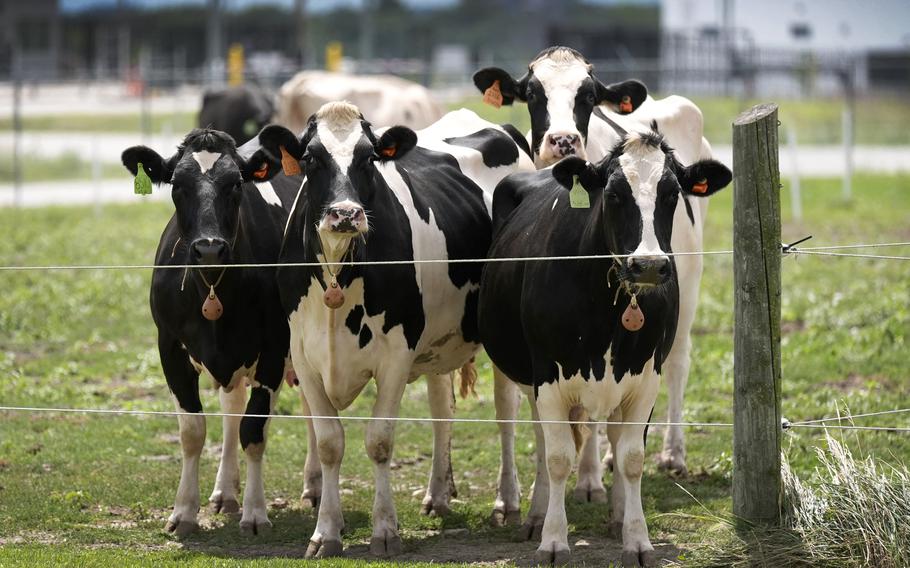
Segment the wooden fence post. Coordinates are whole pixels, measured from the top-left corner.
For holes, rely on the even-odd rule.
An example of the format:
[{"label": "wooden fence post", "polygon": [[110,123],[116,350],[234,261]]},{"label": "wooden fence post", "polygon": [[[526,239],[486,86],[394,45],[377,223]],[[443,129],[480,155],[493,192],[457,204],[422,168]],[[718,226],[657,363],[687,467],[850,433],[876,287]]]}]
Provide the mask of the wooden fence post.
[{"label": "wooden fence post", "polygon": [[778,133],[778,107],[772,103],[756,106],[740,115],[733,124],[734,218],[734,282],[735,304],[734,355],[734,394],[733,513],[747,522],[775,525],[780,523],[782,485],[781,478],[781,410],[780,304],[781,229]]}]

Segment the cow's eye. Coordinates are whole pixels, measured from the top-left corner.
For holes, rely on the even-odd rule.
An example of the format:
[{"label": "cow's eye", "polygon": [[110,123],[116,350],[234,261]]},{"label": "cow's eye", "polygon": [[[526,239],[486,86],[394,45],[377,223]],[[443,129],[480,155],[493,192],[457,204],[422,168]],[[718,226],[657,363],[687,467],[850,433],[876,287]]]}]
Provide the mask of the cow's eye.
[{"label": "cow's eye", "polygon": [[537,97],[535,93],[533,91],[529,90],[527,93],[526,98],[528,103],[534,102],[535,101]]},{"label": "cow's eye", "polygon": [[586,97],[587,102],[592,105],[593,105],[597,102],[593,93],[588,93]]},{"label": "cow's eye", "polygon": [[612,205],[618,205],[622,203],[622,196],[614,191],[608,191],[605,195],[607,202]]},{"label": "cow's eye", "polygon": [[317,164],[316,160],[313,155],[307,152],[302,156],[301,160],[305,165],[306,169],[313,169]]}]

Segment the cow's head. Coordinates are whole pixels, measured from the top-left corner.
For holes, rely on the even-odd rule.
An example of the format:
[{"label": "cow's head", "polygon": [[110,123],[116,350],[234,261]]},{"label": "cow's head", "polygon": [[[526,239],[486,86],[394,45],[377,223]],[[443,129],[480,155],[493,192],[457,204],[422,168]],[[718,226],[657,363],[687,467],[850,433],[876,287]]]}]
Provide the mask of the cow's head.
[{"label": "cow's head", "polygon": [[188,263],[202,265],[231,263],[232,249],[240,229],[239,220],[240,205],[244,182],[269,180],[281,170],[279,147],[284,146],[296,153],[298,141],[292,133],[283,127],[273,125],[265,128],[256,139],[263,146],[254,150],[248,160],[240,156],[232,138],[223,132],[209,129],[194,129],[185,138],[174,155],[166,159],[150,148],[143,146],[130,147],[122,153],[122,163],[135,176],[140,163],[152,182],[170,184],[181,240],[187,244]]},{"label": "cow's head", "polygon": [[483,93],[498,81],[504,104],[510,105],[517,99],[527,103],[531,118],[532,148],[535,164],[539,167],[550,166],[565,156],[575,155],[584,158],[590,118],[595,106],[606,104],[621,112],[630,112],[642,104],[647,96],[647,88],[639,81],[631,80],[606,86],[593,75],[592,66],[580,53],[568,47],[552,47],[543,51],[530,63],[528,71],[522,78],[516,80],[504,70],[493,67],[481,69],[472,76],[475,84]]},{"label": "cow's head", "polygon": [[708,197],[730,183],[733,174],[726,166],[714,160],[701,160],[687,167],[680,164],[659,133],[629,133],[612,153],[594,166],[577,157],[566,158],[553,167],[553,176],[563,186],[571,188],[576,177],[588,194],[592,207],[601,206],[606,246],[612,254],[631,255],[618,264],[620,280],[646,288],[665,284],[673,274],[673,264],[667,255],[671,250],[671,240],[674,216],[680,196]]},{"label": "cow's head", "polygon": [[307,178],[306,195],[307,217],[314,223],[327,261],[339,261],[355,237],[365,237],[370,228],[369,213],[373,208],[373,199],[381,177],[374,164],[398,160],[416,145],[417,137],[413,130],[402,126],[391,127],[377,137],[356,106],[346,102],[325,103],[310,119],[300,142],[301,158]]}]

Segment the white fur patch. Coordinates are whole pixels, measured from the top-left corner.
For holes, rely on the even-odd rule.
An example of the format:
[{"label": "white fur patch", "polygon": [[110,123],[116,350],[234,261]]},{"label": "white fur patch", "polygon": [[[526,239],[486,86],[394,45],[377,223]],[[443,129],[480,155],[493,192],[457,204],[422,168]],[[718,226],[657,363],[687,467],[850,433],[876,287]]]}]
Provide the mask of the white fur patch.
[{"label": "white fur patch", "polygon": [[259,191],[263,199],[269,204],[281,207],[282,204],[273,187],[269,181],[259,183],[255,183],[255,185]]},{"label": "white fur patch", "polygon": [[354,150],[356,145],[364,134],[361,123],[360,112],[356,106],[346,102],[334,102],[325,104],[316,114],[317,126],[317,133],[320,141],[338,165],[342,173],[346,175],[348,169],[352,162]]},{"label": "white fur patch", "polygon": [[192,155],[195,160],[198,164],[202,173],[207,173],[214,165],[222,155],[207,151],[202,151],[198,152],[193,152]]},{"label": "white fur patch", "polygon": [[625,151],[619,158],[621,168],[632,190],[633,196],[640,211],[642,222],[642,230],[641,241],[636,249],[627,260],[630,264],[634,256],[641,256],[666,258],[657,239],[654,224],[654,213],[656,208],[657,186],[663,174],[666,156],[662,150],[641,142],[638,136],[633,132],[625,145]]},{"label": "white fur patch", "polygon": [[[534,61],[530,67],[535,77],[539,80],[547,98],[547,112],[549,116],[549,126],[544,135],[544,141],[549,134],[572,135],[580,135],[575,122],[574,109],[576,96],[583,81],[589,77],[591,66],[568,52],[560,50],[547,57]],[[548,165],[558,158],[549,155],[549,147],[543,143],[540,150],[543,163]]]}]

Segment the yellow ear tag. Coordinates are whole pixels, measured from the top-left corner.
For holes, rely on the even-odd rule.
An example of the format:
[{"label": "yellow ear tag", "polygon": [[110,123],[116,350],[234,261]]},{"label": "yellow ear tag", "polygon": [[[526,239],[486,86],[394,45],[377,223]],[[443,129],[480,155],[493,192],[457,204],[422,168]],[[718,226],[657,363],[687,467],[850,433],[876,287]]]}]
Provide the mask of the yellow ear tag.
[{"label": "yellow ear tag", "polygon": [[579,180],[578,174],[573,177],[573,185],[569,193],[570,205],[571,208],[583,208],[585,209],[590,208],[590,201],[589,196]]},{"label": "yellow ear tag", "polygon": [[302,174],[299,163],[295,158],[288,153],[284,146],[280,146],[281,158],[282,167],[285,175],[289,176]]},{"label": "yellow ear tag", "polygon": [[152,183],[144,168],[142,163],[137,163],[137,173],[134,182],[134,193],[138,195],[148,195],[152,193]]},{"label": "yellow ear tag", "polygon": [[503,97],[501,93],[499,80],[495,80],[491,86],[485,90],[483,97],[483,102],[497,108],[501,107],[503,103]]}]

